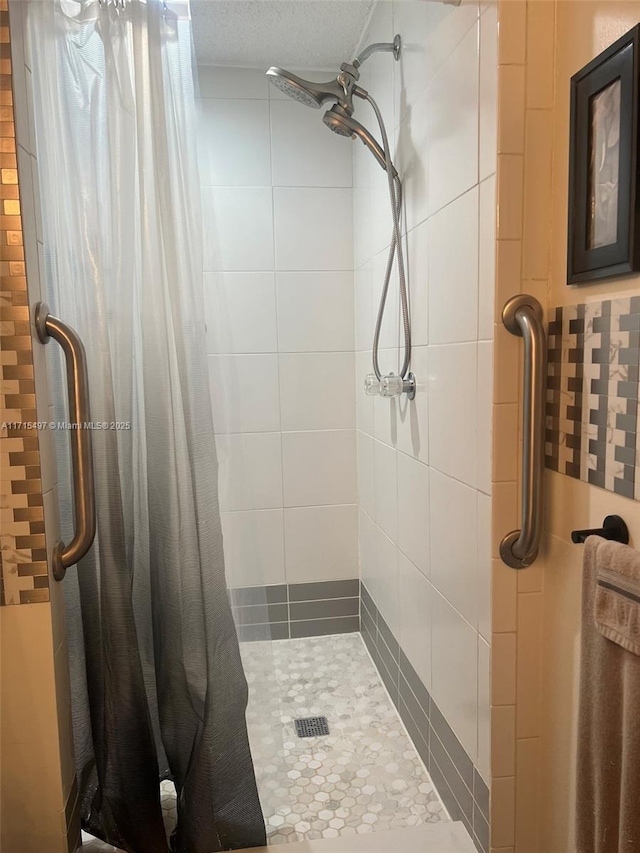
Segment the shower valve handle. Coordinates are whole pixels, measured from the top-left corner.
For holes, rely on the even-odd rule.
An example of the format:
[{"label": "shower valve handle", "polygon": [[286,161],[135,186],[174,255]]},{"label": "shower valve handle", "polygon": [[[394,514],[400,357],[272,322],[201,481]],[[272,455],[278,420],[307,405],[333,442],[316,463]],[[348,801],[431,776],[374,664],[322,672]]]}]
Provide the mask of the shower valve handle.
[{"label": "shower valve handle", "polygon": [[366,394],[370,396],[380,396],[388,398],[396,397],[406,393],[409,399],[414,399],[416,391],[416,381],[413,373],[409,373],[406,378],[391,373],[378,379],[375,374],[368,374],[365,378],[364,386]]}]

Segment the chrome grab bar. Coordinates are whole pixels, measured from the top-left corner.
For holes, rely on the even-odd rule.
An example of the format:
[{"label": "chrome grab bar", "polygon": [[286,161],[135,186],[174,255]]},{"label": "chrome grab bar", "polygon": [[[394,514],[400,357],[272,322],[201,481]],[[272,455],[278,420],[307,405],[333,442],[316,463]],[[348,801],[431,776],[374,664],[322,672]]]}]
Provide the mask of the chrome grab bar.
[{"label": "chrome grab bar", "polygon": [[510,333],[522,337],[524,342],[522,479],[521,484],[521,529],[513,531],[505,536],[500,545],[500,554],[504,563],[517,570],[530,566],[537,558],[542,529],[542,502],[543,498],[546,347],[541,305],[533,296],[523,294],[511,298],[504,306],[502,314],[503,324]]},{"label": "chrome grab bar", "polygon": [[68,567],[76,563],[87,553],[93,542],[96,530],[96,514],[88,381],[85,349],[81,340],[75,331],[61,320],[50,314],[48,306],[40,301],[35,307],[35,327],[40,342],[46,345],[51,337],[60,344],[65,356],[67,377],[71,443],[75,525],[73,538],[67,546],[61,540],[55,544],[52,556],[52,566],[55,579],[61,582]]}]

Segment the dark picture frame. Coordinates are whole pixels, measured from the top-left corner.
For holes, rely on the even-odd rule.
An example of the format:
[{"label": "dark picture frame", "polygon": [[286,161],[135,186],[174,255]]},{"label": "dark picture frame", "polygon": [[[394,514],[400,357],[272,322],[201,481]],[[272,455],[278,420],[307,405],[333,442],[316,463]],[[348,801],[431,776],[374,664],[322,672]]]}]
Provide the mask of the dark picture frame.
[{"label": "dark picture frame", "polygon": [[568,250],[568,284],[580,284],[628,274],[640,270],[640,200],[638,166],[638,115],[640,48],[640,23],[619,39],[571,78]]}]

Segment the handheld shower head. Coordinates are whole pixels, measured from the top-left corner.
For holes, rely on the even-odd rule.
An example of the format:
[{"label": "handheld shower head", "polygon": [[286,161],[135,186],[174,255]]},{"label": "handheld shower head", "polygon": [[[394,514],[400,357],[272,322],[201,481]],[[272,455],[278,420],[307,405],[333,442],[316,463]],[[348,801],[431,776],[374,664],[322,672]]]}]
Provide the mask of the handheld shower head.
[{"label": "handheld shower head", "polygon": [[269,82],[281,91],[293,99],[309,107],[318,109],[327,101],[333,100],[339,102],[348,110],[353,110],[352,99],[352,91],[355,81],[342,75],[326,83],[316,83],[303,79],[284,69],[273,66],[266,73]]},{"label": "handheld shower head", "polygon": [[[323,117],[323,123],[331,130],[341,136],[354,138],[358,137],[372,153],[382,168],[386,171],[387,165],[385,154],[382,148],[370,132],[364,126],[336,104],[330,109],[326,111]],[[397,172],[392,165],[392,177],[396,176]]]}]

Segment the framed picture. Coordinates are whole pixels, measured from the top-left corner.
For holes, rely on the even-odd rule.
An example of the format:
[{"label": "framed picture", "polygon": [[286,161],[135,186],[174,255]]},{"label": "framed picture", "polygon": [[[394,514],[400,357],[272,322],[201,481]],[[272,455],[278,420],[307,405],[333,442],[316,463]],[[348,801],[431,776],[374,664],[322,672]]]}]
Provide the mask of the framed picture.
[{"label": "framed picture", "polygon": [[638,190],[638,123],[640,24],[618,40],[571,78],[570,160],[569,173],[568,284],[578,284],[631,273],[640,270],[640,194]]}]

